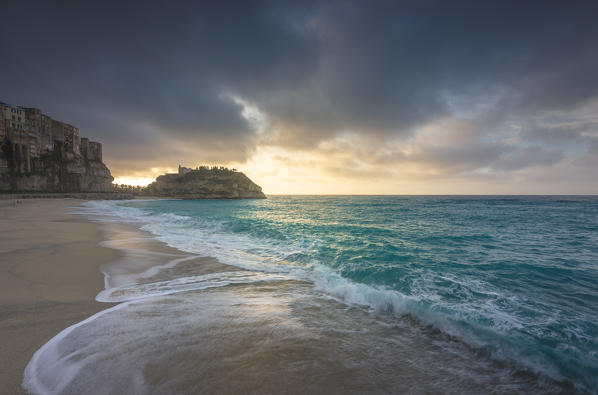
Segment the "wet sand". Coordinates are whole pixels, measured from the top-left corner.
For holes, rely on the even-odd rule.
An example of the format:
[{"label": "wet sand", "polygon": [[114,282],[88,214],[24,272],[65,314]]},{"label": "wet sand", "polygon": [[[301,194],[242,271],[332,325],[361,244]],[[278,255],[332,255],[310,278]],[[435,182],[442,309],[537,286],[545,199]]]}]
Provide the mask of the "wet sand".
[{"label": "wet sand", "polygon": [[194,257],[167,246],[134,227],[120,224],[101,224],[90,221],[84,216],[71,213],[85,200],[67,199],[31,199],[21,200],[8,199],[0,201],[0,306],[0,385],[2,393],[21,394],[26,392],[21,387],[24,369],[34,353],[60,331],[102,310],[112,307],[116,304],[95,302],[95,297],[105,287],[102,265],[114,268],[126,262],[138,262],[140,272],[152,266],[164,264],[176,258],[186,258],[185,263],[196,272],[200,267],[202,272],[226,271],[227,267],[210,258]]},{"label": "wet sand", "polygon": [[83,201],[66,199],[30,199],[16,204],[14,200],[0,200],[0,312],[0,381],[3,393],[25,393],[21,387],[24,368],[36,350],[61,330],[111,305],[94,301],[95,296],[104,286],[103,277],[99,269],[100,264],[119,258],[120,252],[99,246],[102,236],[98,226],[78,216],[68,214],[69,207],[79,204]]}]

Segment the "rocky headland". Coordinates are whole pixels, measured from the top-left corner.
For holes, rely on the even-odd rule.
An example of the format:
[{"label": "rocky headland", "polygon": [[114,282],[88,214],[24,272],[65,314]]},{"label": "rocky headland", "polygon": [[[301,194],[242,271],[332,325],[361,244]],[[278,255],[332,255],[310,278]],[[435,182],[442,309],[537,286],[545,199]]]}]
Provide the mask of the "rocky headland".
[{"label": "rocky headland", "polygon": [[179,166],[179,172],[160,176],[145,189],[144,194],[162,197],[169,197],[185,199],[229,199],[266,198],[261,188],[241,172],[235,170],[222,167],[211,167],[202,166],[195,169],[191,169]]}]

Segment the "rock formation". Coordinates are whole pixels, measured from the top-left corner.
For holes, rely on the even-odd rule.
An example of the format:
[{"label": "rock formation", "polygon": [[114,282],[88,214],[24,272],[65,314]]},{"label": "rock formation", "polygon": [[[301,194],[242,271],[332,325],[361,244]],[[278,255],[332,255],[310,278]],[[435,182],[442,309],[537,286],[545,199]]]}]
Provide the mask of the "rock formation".
[{"label": "rock formation", "polygon": [[14,153],[10,144],[3,144],[2,156],[7,164],[6,167],[0,168],[0,192],[113,192],[112,177],[110,171],[99,157],[84,155],[78,156],[68,155],[60,144],[55,147],[54,151],[40,156],[31,160],[31,170],[24,172],[19,170],[19,159]]},{"label": "rock formation", "polygon": [[179,167],[179,173],[167,174],[158,177],[155,182],[149,185],[147,189],[147,193],[155,196],[180,198],[185,199],[235,199],[258,198],[266,198],[260,187],[253,182],[244,173],[220,167],[216,168],[200,167],[194,170],[182,167]]}]

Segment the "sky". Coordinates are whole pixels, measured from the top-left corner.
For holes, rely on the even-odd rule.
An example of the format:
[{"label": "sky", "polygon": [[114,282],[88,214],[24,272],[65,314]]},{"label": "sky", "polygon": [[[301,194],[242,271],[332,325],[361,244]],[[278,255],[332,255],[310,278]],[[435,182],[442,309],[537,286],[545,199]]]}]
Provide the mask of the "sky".
[{"label": "sky", "polygon": [[82,135],[103,143],[104,160],[119,183],[145,183],[177,166],[224,165],[242,170],[269,194],[598,194],[598,2],[502,1],[202,1],[184,2],[38,1],[19,0],[3,4],[0,38],[0,101],[39,108],[54,118],[78,126]]}]

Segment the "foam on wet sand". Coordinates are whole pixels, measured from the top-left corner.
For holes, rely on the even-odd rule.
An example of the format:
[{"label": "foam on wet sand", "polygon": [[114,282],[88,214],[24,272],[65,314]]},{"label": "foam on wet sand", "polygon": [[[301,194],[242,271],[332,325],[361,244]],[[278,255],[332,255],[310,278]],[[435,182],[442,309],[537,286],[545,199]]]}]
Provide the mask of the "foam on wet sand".
[{"label": "foam on wet sand", "polygon": [[[82,321],[98,312],[112,307],[113,303],[98,303],[94,298],[105,286],[101,266],[127,258],[120,250],[100,245],[111,229],[90,221],[82,216],[72,214],[73,207],[81,204],[83,200],[69,199],[27,199],[21,200],[8,199],[0,201],[0,290],[0,351],[0,381],[3,393],[25,393],[21,387],[24,369],[34,353],[43,345],[65,328]],[[182,257],[181,253],[156,241],[145,240],[144,248],[148,248],[153,254],[152,264],[167,264],[173,255]]]}]

